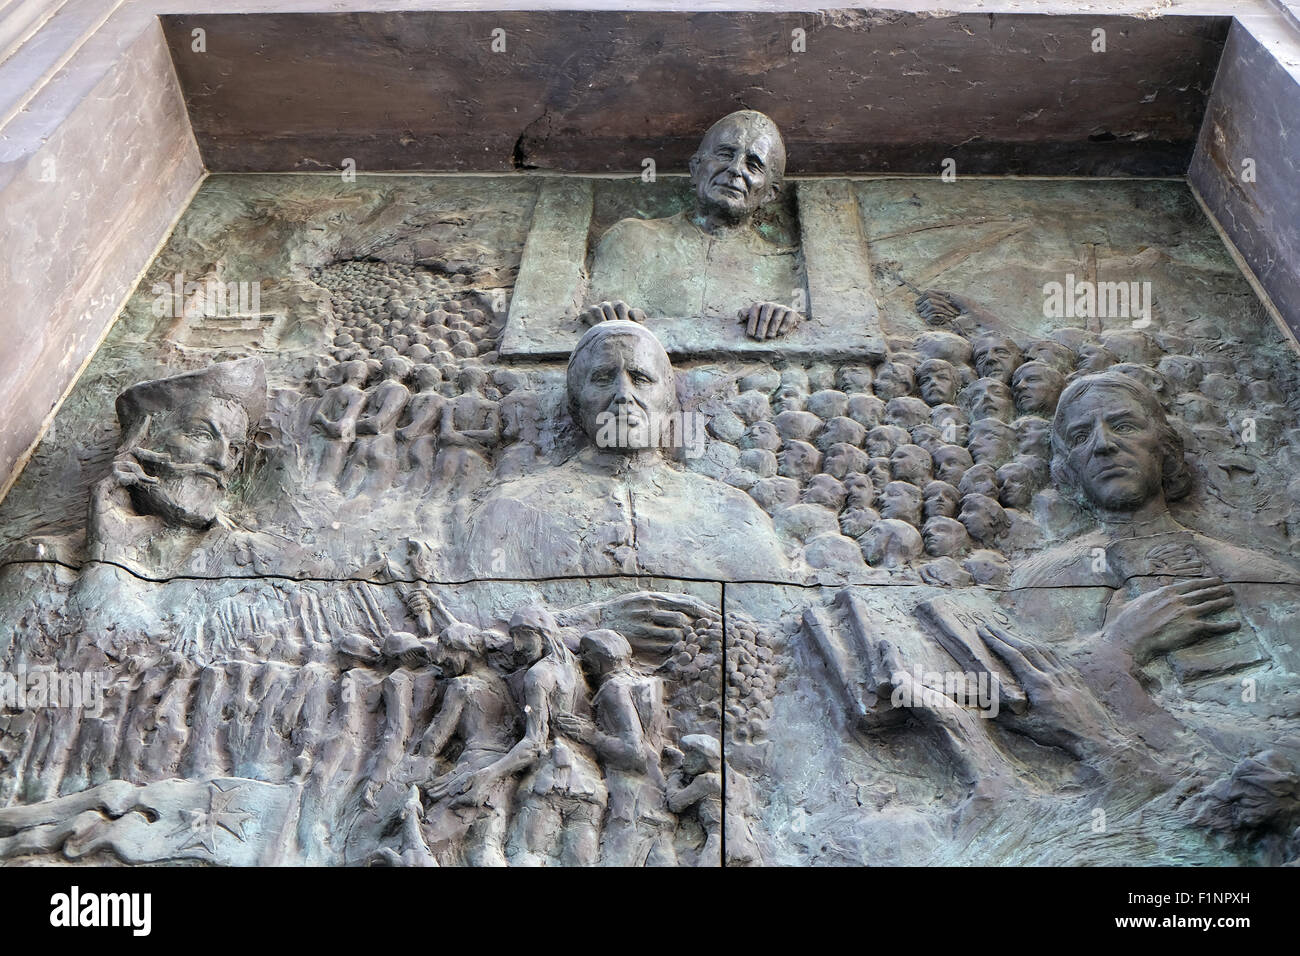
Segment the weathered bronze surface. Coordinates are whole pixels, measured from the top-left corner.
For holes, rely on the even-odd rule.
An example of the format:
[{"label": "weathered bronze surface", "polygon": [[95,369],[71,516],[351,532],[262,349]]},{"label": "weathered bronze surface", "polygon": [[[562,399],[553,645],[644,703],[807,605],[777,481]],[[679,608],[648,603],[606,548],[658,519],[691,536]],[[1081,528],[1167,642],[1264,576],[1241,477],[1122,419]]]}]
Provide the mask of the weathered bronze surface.
[{"label": "weathered bronze surface", "polygon": [[[705,138],[694,181],[420,177],[214,177],[202,188],[0,512],[0,662],[27,695],[41,673],[45,700],[4,699],[0,717],[0,859],[17,861],[387,864],[397,865],[1177,862],[1277,864],[1298,859],[1300,737],[1294,616],[1300,603],[1296,358],[1180,182],[794,180],[783,198],[773,128],[750,116]],[[747,230],[719,263],[696,263],[703,218],[736,200],[723,227]],[[757,156],[773,175],[730,173],[718,145]],[[803,309],[771,291],[794,275],[803,282]],[[768,248],[793,250],[769,272]]]}]

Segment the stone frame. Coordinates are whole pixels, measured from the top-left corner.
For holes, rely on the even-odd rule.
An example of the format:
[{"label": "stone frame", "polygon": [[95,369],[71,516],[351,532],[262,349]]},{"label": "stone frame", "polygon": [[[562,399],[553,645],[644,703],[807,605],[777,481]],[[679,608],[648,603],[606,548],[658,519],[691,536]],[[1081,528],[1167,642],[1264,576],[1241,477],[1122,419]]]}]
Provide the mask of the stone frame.
[{"label": "stone frame", "polygon": [[[700,319],[688,316],[653,319],[651,325],[671,355],[678,358],[721,356],[822,358],[850,350],[861,354],[864,361],[878,361],[887,354],[877,306],[869,287],[871,274],[866,240],[862,233],[858,204],[847,179],[802,179],[794,182],[807,305],[805,320],[793,333],[778,340],[755,341],[744,336],[738,324],[717,337],[700,333]],[[588,238],[593,208],[593,180],[549,177],[540,186],[529,234],[510,306],[501,351],[506,359],[560,358],[568,354],[582,333],[576,316],[585,303]],[[844,281],[841,276],[858,276],[858,281]]]}]

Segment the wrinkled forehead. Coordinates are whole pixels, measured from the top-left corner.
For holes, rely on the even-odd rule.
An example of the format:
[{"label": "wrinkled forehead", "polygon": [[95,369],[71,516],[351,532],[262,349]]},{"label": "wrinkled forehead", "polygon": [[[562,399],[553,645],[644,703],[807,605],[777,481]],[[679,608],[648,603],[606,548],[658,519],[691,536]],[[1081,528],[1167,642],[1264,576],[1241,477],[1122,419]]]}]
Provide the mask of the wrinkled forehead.
[{"label": "wrinkled forehead", "polygon": [[721,120],[707,131],[700,145],[701,152],[706,152],[721,146],[729,146],[739,149],[751,150],[767,158],[773,153],[776,145],[776,135],[770,125],[756,118],[733,116]]},{"label": "wrinkled forehead", "polygon": [[1015,350],[1016,346],[1011,340],[1003,338],[989,338],[978,341],[974,346],[973,351],[975,355],[980,356],[991,354],[995,352],[1011,352]]},{"label": "wrinkled forehead", "polygon": [[239,404],[212,396],[192,400],[183,404],[170,413],[164,421],[163,430],[168,431],[179,429],[194,424],[209,424],[227,439],[242,437],[247,430],[248,422],[246,411]]},{"label": "wrinkled forehead", "polygon": [[1014,431],[1008,426],[1004,429],[996,426],[1004,424],[991,419],[982,419],[972,426],[969,441],[973,443],[986,441],[1009,442],[1014,438]]},{"label": "wrinkled forehead", "polygon": [[635,368],[662,374],[669,368],[667,355],[658,343],[646,336],[628,332],[609,334],[592,343],[580,353],[576,360],[579,371],[588,376],[593,370],[609,366]]},{"label": "wrinkled forehead", "polygon": [[1122,410],[1131,412],[1144,419],[1151,418],[1139,397],[1127,389],[1114,384],[1104,383],[1094,385],[1081,393],[1067,394],[1060,402],[1055,421],[1064,427],[1073,422],[1094,419],[1102,415]]}]

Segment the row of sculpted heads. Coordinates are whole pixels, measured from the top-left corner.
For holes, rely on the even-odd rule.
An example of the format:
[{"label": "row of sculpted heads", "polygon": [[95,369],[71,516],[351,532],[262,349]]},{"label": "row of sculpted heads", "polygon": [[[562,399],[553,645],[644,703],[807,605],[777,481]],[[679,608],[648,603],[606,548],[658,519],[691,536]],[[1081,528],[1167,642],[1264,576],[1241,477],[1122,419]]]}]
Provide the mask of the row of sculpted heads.
[{"label": "row of sculpted heads", "polygon": [[[1054,409],[1050,433],[1053,477],[1060,484],[1077,489],[1098,506],[1114,510],[1136,507],[1158,493],[1171,501],[1187,493],[1191,483],[1179,434],[1169,423],[1159,399],[1143,382],[1121,371],[1109,370],[1077,377],[1064,389]],[[628,448],[646,447],[636,436],[649,433],[652,418],[676,411],[675,379],[669,358],[653,334],[637,323],[604,323],[589,331],[572,354],[567,372],[568,394],[575,417],[588,436],[596,434],[596,416],[602,412],[621,414],[633,424]],[[923,488],[933,473],[937,456],[909,441],[892,445],[888,485],[899,481]],[[997,498],[999,485],[1009,485],[1013,504],[1023,504],[1023,487],[1034,477],[1003,463],[1001,481],[982,484],[972,479],[966,493]],[[978,462],[949,461],[954,456],[941,445],[937,450],[942,477],[958,478],[949,485],[961,486]],[[988,465],[976,474],[979,478],[994,470]],[[1045,436],[1035,435],[1035,445]]]},{"label": "row of sculpted heads", "polygon": [[[211,525],[220,496],[238,463],[252,423],[260,419],[266,405],[265,374],[257,360],[246,360],[139,385],[123,393],[118,403],[125,448],[147,477],[132,490],[137,508],[195,528]],[[1052,476],[1058,484],[1078,490],[1090,503],[1109,511],[1135,510],[1157,496],[1167,502],[1187,493],[1190,483],[1179,432],[1170,425],[1158,397],[1138,379],[1110,369],[1076,378],[1063,391],[1050,428]],[[851,511],[879,506],[881,518],[904,521],[919,528],[931,554],[951,553],[960,523],[972,542],[990,542],[1004,524],[998,498],[1018,481],[1005,465],[989,480],[992,468],[954,456],[942,442],[931,451],[910,440],[891,444],[888,470],[873,481],[870,473],[846,471],[841,479],[826,474],[825,489],[812,481],[817,502]],[[601,442],[604,450],[619,454],[650,450],[663,420],[679,412],[676,376],[666,351],[650,331],[635,322],[607,322],[590,329],[571,354],[566,373],[567,394],[574,420],[589,440],[595,442],[603,415],[613,415],[627,426]],[[1003,502],[1011,506],[1023,504],[1019,492]],[[836,459],[849,453],[841,447],[831,452]]]}]

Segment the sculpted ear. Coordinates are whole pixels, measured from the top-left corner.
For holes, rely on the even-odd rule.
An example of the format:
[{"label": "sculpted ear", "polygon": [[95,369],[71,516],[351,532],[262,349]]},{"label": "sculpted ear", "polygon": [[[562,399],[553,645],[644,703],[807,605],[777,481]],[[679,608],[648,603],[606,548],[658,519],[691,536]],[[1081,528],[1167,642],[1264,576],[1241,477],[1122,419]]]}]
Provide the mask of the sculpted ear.
[{"label": "sculpted ear", "polygon": [[698,169],[700,164],[700,159],[698,151],[697,153],[693,154],[688,164],[688,169],[692,182],[696,181]]},{"label": "sculpted ear", "polygon": [[760,204],[766,204],[776,200],[783,190],[783,183],[777,182],[772,182],[768,187]]}]

